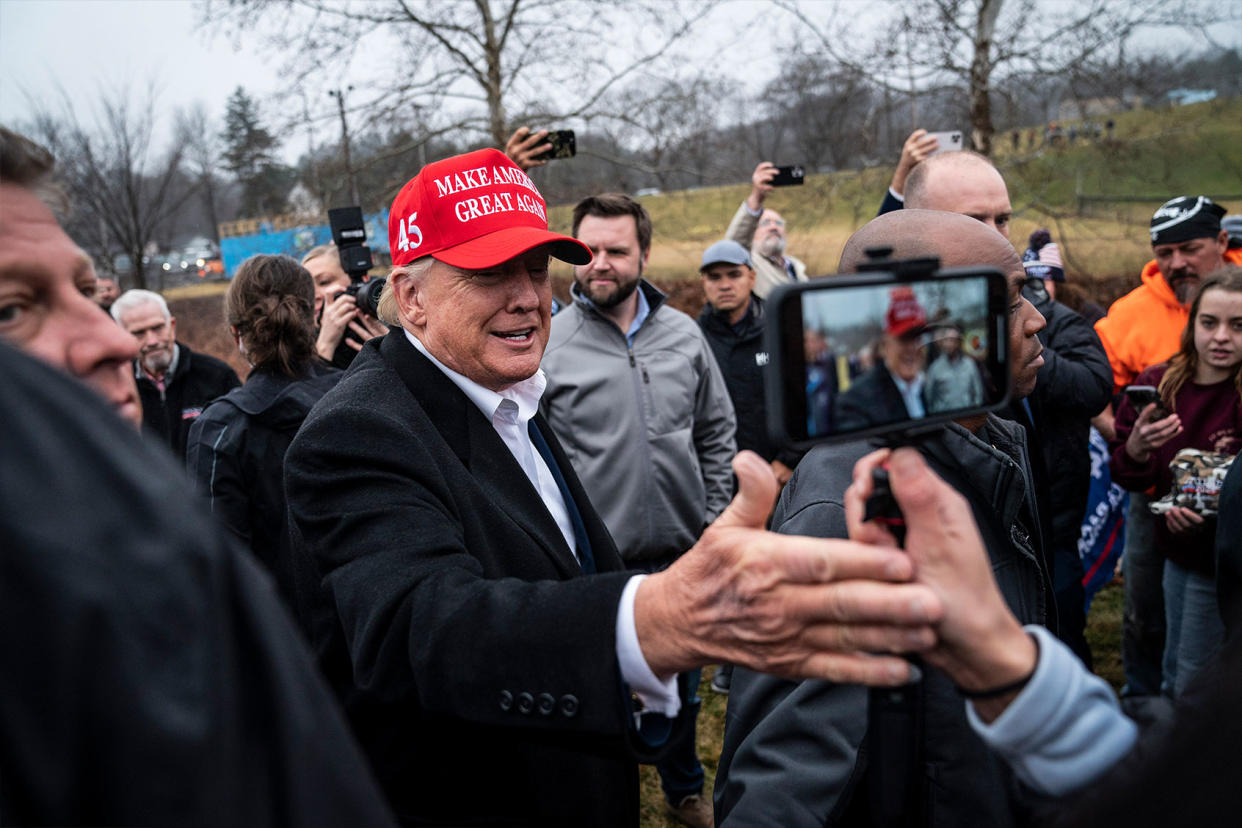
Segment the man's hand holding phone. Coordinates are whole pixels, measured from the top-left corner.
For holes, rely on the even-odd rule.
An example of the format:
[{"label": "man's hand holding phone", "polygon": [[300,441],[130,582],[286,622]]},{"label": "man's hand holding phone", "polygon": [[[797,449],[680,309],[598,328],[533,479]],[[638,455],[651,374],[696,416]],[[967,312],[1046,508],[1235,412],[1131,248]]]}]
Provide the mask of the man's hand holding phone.
[{"label": "man's hand holding phone", "polygon": [[547,128],[532,132],[528,126],[520,126],[510,137],[505,148],[505,154],[518,166],[524,171],[546,164],[548,159],[545,154],[554,148],[547,140],[549,133]]},{"label": "man's hand holding phone", "polygon": [[770,162],[764,161],[757,166],[752,174],[752,190],[746,202],[752,212],[756,212],[762,209],[764,201],[774,188],[771,182],[778,172],[778,168]]}]

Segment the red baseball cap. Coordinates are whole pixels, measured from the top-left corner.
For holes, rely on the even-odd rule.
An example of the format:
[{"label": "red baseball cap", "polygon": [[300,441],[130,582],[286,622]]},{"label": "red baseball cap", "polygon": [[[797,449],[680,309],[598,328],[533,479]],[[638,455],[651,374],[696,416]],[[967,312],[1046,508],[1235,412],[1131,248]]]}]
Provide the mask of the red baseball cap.
[{"label": "red baseball cap", "polygon": [[885,330],[890,335],[900,337],[920,332],[926,325],[926,313],[910,287],[898,287],[890,291],[890,302],[885,321]]},{"label": "red baseball cap", "polygon": [[592,254],[586,246],[571,237],[548,231],[545,202],[530,178],[503,153],[491,147],[428,164],[400,190],[391,207],[389,223],[389,239],[393,265],[401,266],[427,255],[461,269],[491,268],[541,245],[550,244],[552,257],[580,266],[591,262]]}]

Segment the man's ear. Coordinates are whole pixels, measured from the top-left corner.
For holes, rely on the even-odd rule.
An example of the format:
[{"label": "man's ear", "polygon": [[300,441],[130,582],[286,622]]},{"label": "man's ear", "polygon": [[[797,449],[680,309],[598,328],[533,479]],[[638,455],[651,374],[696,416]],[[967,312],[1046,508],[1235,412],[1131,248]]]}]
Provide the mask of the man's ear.
[{"label": "man's ear", "polygon": [[1223,256],[1228,247],[1230,238],[1228,230],[1222,228],[1216,240]]},{"label": "man's ear", "polygon": [[427,314],[426,299],[426,291],[421,289],[420,280],[406,272],[400,271],[392,275],[390,281],[400,317],[403,322],[415,328],[425,327]]},{"label": "man's ear", "polygon": [[175,340],[176,333],[175,331],[176,325],[176,320],[175,316],[170,316],[168,320],[169,330]]}]

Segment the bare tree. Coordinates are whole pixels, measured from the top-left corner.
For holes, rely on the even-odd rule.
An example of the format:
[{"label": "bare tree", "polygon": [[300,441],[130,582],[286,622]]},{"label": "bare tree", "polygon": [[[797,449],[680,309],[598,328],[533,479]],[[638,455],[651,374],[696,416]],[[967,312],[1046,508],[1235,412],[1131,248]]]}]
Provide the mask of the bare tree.
[{"label": "bare tree", "polygon": [[[711,8],[707,3],[682,4],[647,0],[620,5],[606,0],[228,0],[201,0],[204,19],[242,33],[266,30],[268,44],[290,57],[290,77],[295,87],[318,82],[328,72],[338,79],[347,67],[362,73],[360,53],[382,54],[383,73],[355,85],[366,92],[352,108],[370,122],[406,126],[414,112],[453,119],[457,126],[485,133],[494,145],[503,146],[513,127],[507,113],[519,110],[556,121],[587,115],[613,86],[667,51]],[[621,48],[611,48],[605,33],[634,34],[641,30],[641,37]]]},{"label": "bare tree", "polygon": [[147,287],[144,253],[160,225],[173,215],[195,191],[186,185],[181,169],[187,148],[183,139],[173,139],[163,153],[156,151],[153,139],[158,130],[155,90],[150,87],[141,95],[133,96],[126,87],[101,92],[96,103],[97,114],[92,123],[82,123],[76,114],[88,108],[63,96],[60,114],[35,107],[34,135],[56,155],[59,174],[75,208],[70,223],[71,235],[92,252],[105,256],[116,250],[127,255],[131,264],[132,287]]},{"label": "bare tree", "polygon": [[211,119],[202,103],[198,102],[189,109],[178,114],[177,141],[185,146],[187,173],[194,178],[203,197],[203,205],[211,226],[211,238],[219,245],[219,228],[220,216],[217,201],[217,190],[219,183],[216,178],[216,170],[222,166],[221,147]]},{"label": "bare tree", "polygon": [[1066,74],[1098,57],[1142,28],[1154,26],[1202,27],[1229,14],[1223,5],[1204,0],[1083,0],[1077,4],[1060,6],[1056,15],[1035,0],[919,0],[913,3],[888,4],[890,21],[870,47],[855,47],[863,38],[842,36],[849,26],[849,16],[837,5],[821,4],[807,7],[792,0],[777,0],[778,4],[801,23],[803,35],[813,39],[835,59],[864,73],[882,87],[907,94],[954,86],[966,96],[973,149],[987,154],[991,151],[994,132],[991,95],[998,80],[1020,76],[1043,78]]},{"label": "bare tree", "polygon": [[[722,105],[739,94],[735,84],[707,74],[700,74],[684,79],[651,77],[644,74],[637,77],[607,103],[604,118],[616,125],[616,133],[623,142],[640,151],[647,159],[646,171],[655,177],[661,189],[673,189],[676,185],[703,184],[712,179],[720,149]],[[732,135],[726,132],[726,141],[732,141]]]}]

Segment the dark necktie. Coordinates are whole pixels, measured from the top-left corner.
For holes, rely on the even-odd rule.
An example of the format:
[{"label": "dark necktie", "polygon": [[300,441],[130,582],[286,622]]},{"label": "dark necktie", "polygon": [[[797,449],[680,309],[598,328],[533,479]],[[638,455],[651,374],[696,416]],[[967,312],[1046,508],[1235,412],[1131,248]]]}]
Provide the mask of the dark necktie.
[{"label": "dark necktie", "polygon": [[582,517],[569,490],[564,477],[550,450],[550,447],[532,419],[528,423],[528,431],[534,446],[552,474],[564,501],[566,509],[572,524],[580,565],[585,573],[593,574],[597,571],[590,544]]}]

